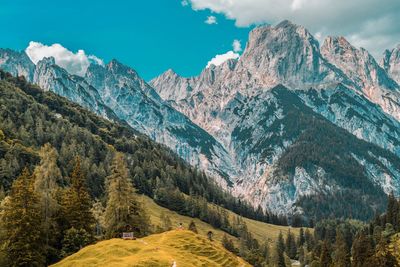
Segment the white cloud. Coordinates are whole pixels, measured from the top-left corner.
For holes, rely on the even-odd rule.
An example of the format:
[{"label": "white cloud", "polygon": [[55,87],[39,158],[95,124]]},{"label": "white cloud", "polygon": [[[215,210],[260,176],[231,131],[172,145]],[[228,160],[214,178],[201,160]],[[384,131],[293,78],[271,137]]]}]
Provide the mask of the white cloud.
[{"label": "white cloud", "polygon": [[233,51],[236,52],[241,52],[242,50],[242,48],[240,40],[235,39],[233,42],[232,47],[233,47]]},{"label": "white cloud", "polygon": [[240,55],[239,54],[232,51],[230,51],[224,54],[218,55],[217,55],[209,61],[206,68],[208,68],[212,65],[218,66],[225,62],[226,61],[230,59],[236,59],[240,57]]},{"label": "white cloud", "polygon": [[181,5],[185,7],[189,5],[189,4],[188,0],[182,0],[181,3]]},{"label": "white cloud", "polygon": [[36,64],[42,59],[46,57],[54,57],[56,64],[65,69],[71,74],[75,74],[80,76],[84,76],[88,67],[92,63],[98,64],[100,65],[104,65],[104,62],[100,59],[92,55],[87,55],[83,50],[79,50],[75,53],[67,49],[59,44],[54,44],[50,46],[45,45],[41,43],[31,41],[25,51],[34,64]]},{"label": "white cloud", "polygon": [[400,0],[347,0],[190,0],[191,5],[194,10],[202,10],[207,9],[217,13],[224,14],[227,18],[235,20],[237,26],[246,26],[265,23],[275,24],[282,20],[287,19],[304,26],[314,33],[319,33],[320,36],[333,35],[338,35],[345,36],[357,46],[363,46],[375,55],[380,55],[385,48],[391,48],[400,42],[400,29],[399,25],[400,11]]},{"label": "white cloud", "polygon": [[210,25],[215,24],[217,24],[217,18],[214,16],[208,16],[206,20],[205,19],[205,23]]}]

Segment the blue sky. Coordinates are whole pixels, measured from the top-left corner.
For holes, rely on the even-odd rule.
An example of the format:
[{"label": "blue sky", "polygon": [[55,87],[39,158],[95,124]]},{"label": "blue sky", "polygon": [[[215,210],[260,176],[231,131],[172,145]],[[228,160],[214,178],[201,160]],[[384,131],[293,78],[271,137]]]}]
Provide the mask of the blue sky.
[{"label": "blue sky", "polygon": [[[0,23],[3,27],[0,36],[0,47],[18,50],[24,50],[32,40],[48,45],[58,43],[75,52],[79,49],[85,50],[86,54],[93,54],[107,62],[114,58],[134,68],[144,78],[148,80],[171,68],[183,76],[197,75],[206,66],[208,61],[216,55],[225,53],[232,49],[232,42],[236,39],[240,40],[244,48],[251,27],[235,27],[235,20],[227,20],[223,14],[216,14],[208,9],[195,12],[190,6],[183,7],[180,0],[157,0],[147,1],[130,0],[98,1],[72,0],[67,1],[45,0],[0,0]],[[209,25],[204,22],[208,16],[215,16],[218,24]]]}]

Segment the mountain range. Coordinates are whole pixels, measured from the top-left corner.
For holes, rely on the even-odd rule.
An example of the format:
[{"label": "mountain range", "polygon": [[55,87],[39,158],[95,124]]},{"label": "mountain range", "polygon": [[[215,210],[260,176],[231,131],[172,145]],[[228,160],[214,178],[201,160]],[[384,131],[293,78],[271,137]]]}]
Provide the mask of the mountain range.
[{"label": "mountain range", "polygon": [[43,90],[52,91],[110,120],[124,120],[134,129],[169,147],[190,164],[199,168],[215,179],[221,186],[236,196],[273,213],[287,215],[300,214],[307,218],[318,218],[331,216],[367,219],[383,209],[387,193],[400,194],[400,47],[385,51],[382,60],[378,62],[365,49],[353,47],[344,37],[327,37],[321,46],[315,37],[306,28],[285,20],[277,25],[261,26],[252,30],[246,47],[239,59],[228,60],[218,66],[213,65],[203,70],[199,76],[187,78],[169,70],[149,82],[144,81],[135,70],[115,60],[105,65],[91,64],[83,77],[74,75],[57,65],[54,58],[45,58],[34,65],[26,53],[0,48],[0,68],[16,76],[24,76],[29,82],[39,85]]}]

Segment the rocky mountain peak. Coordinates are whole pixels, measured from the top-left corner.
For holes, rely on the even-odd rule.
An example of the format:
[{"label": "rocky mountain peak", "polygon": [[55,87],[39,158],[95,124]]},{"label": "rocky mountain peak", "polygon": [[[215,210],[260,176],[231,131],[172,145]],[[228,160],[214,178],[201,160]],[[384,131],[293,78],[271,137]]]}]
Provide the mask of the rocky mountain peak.
[{"label": "rocky mountain peak", "polygon": [[23,76],[29,81],[33,81],[33,75],[35,67],[34,63],[30,59],[27,54],[23,51],[20,52],[9,49],[0,49],[0,66],[3,70],[8,72],[15,76]]},{"label": "rocky mountain peak", "polygon": [[345,51],[354,51],[357,49],[351,45],[344,37],[340,36],[328,36],[324,41],[324,42],[321,48],[321,53],[324,54],[330,53],[332,51],[335,53],[342,53]]},{"label": "rocky mountain peak", "polygon": [[345,73],[360,89],[375,87],[379,86],[388,89],[398,88],[398,86],[379,65],[371,54],[366,50],[362,48],[357,48],[352,45],[343,37],[328,37],[321,48],[322,56]]},{"label": "rocky mountain peak", "polygon": [[138,77],[138,76],[137,72],[128,66],[122,63],[115,59],[112,59],[106,66],[107,69],[111,72],[115,74],[127,75],[132,76]]},{"label": "rocky mountain peak", "polygon": [[39,61],[38,61],[37,65],[45,65],[47,66],[56,65],[55,60],[55,58],[53,57],[44,57],[44,58]]},{"label": "rocky mountain peak", "polygon": [[392,79],[394,79],[399,85],[400,83],[400,43],[397,47],[391,50],[387,50],[384,52],[384,56],[381,62],[381,65],[389,75]]},{"label": "rocky mountain peak", "polygon": [[314,38],[308,30],[303,27],[287,21],[283,21],[275,26],[264,26],[255,28],[250,34],[248,44],[240,60],[240,63],[244,69],[248,70],[256,80],[261,81],[264,87],[270,88],[280,83],[284,84],[292,88],[309,87],[318,84],[344,80],[335,70],[328,66],[320,54],[318,41]]}]

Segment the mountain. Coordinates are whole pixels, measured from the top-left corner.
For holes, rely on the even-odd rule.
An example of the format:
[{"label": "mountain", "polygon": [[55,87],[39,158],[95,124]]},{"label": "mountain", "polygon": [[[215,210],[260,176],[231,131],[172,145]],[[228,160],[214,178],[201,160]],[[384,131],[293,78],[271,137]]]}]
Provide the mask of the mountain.
[{"label": "mountain", "polygon": [[277,214],[287,215],[300,214],[306,219],[333,216],[367,219],[385,206],[385,195],[393,191],[396,195],[400,195],[400,91],[396,71],[398,64],[397,50],[387,51],[380,65],[365,49],[353,47],[344,37],[328,37],[322,46],[306,28],[284,20],[275,26],[261,26],[251,30],[245,50],[239,59],[231,59],[218,66],[211,65],[195,77],[184,78],[170,69],[147,84],[133,69],[115,60],[103,65],[91,64],[83,77],[72,75],[57,65],[53,59],[46,58],[34,65],[25,54],[8,50],[0,50],[0,66],[14,75],[24,75],[28,80],[69,99],[111,120],[123,120],[134,129],[171,148],[182,158],[193,166],[198,166],[239,199],[249,201],[252,205]]},{"label": "mountain", "polygon": [[[235,164],[233,168],[240,170],[232,190],[237,195],[276,212],[283,211],[287,213],[297,212],[314,216],[327,216],[322,210],[333,210],[336,215],[345,216],[346,211],[359,218],[371,216],[376,208],[381,209],[382,196],[392,191],[399,195],[400,170],[399,159],[400,110],[399,85],[375,60],[366,50],[356,48],[342,37],[328,37],[321,48],[317,40],[303,27],[286,21],[274,26],[261,26],[251,31],[245,51],[238,60],[229,60],[220,65],[207,68],[198,77],[184,78],[170,70],[149,82],[164,99],[210,133],[227,148]],[[312,211],[312,203],[321,205]],[[326,151],[325,144],[330,144],[330,149]],[[358,214],[354,209],[357,205],[360,209]],[[347,159],[340,163],[335,159]]]},{"label": "mountain", "polygon": [[202,166],[207,173],[211,174],[222,184],[230,184],[229,177],[234,174],[230,167],[230,157],[223,147],[213,137],[182,114],[163,101],[154,90],[133,70],[115,60],[104,66],[92,64],[88,69],[84,78],[70,73],[56,64],[54,58],[44,58],[34,65],[27,56],[25,52],[17,52],[7,49],[0,51],[0,67],[16,76],[20,75],[25,77],[30,82],[36,84],[46,91],[51,91],[72,101],[100,115],[113,121],[120,120],[126,121],[131,127],[157,141],[166,145],[175,151],[188,162],[195,166]]},{"label": "mountain", "polygon": [[389,75],[389,76],[399,84],[400,84],[400,43],[397,47],[391,50],[386,50],[384,54],[384,56],[381,62],[381,65],[384,69]]},{"label": "mountain", "polygon": [[3,70],[10,73],[14,76],[23,76],[29,81],[33,81],[33,77],[35,66],[28,56],[25,52],[20,52],[14,51],[10,49],[4,49],[0,48],[0,65]]},{"label": "mountain", "polygon": [[345,75],[351,80],[357,89],[361,90],[366,97],[373,102],[381,106],[384,111],[399,120],[400,118],[400,87],[389,75],[375,60],[366,50],[362,48],[358,49],[353,46],[343,37],[328,37],[325,41],[321,49],[322,55],[331,63],[342,70]]}]

